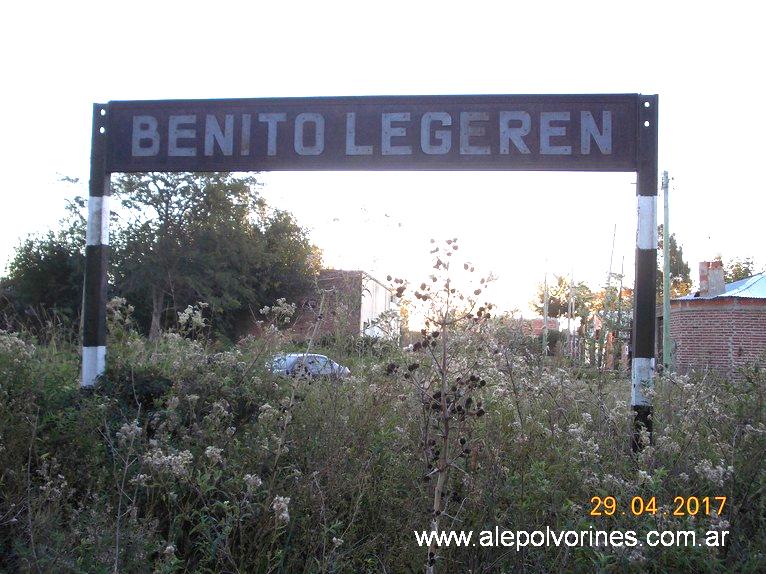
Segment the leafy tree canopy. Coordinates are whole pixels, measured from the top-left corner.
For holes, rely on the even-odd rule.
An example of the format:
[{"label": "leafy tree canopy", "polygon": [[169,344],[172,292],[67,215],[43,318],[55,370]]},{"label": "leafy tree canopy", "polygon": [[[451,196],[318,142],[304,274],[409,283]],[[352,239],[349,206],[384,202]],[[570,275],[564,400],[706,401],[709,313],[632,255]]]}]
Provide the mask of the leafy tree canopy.
[{"label": "leafy tree canopy", "polygon": [[[570,295],[570,281],[564,276],[554,275],[554,280],[548,287],[548,316],[552,318],[565,317],[567,314]],[[574,301],[574,317],[579,317],[584,320],[588,318],[593,297],[593,293],[585,283],[581,282],[575,284],[571,290]],[[530,309],[543,316],[545,287],[543,283],[537,286],[537,293],[535,299],[530,302]]]},{"label": "leafy tree canopy", "polygon": [[8,268],[8,275],[0,280],[0,308],[4,314],[6,322],[12,323],[12,317],[43,317],[54,312],[71,321],[76,319],[80,314],[84,268],[85,219],[81,212],[85,201],[79,198],[68,203],[66,216],[60,223],[60,229],[40,235],[32,235],[23,240],[17,248]]},{"label": "leafy tree canopy", "polygon": [[[675,238],[675,234],[671,233],[668,244],[670,264],[670,289],[672,298],[679,297],[690,293],[692,284],[690,270],[689,266],[683,258],[683,250]],[[663,280],[664,275],[663,271],[664,265],[663,261],[664,247],[664,231],[662,223],[658,227],[658,257],[657,280],[657,298],[658,302],[662,301],[664,285]]]},{"label": "leafy tree canopy", "polygon": [[149,323],[150,335],[155,335],[164,324],[175,319],[178,311],[197,301],[208,302],[214,329],[233,337],[256,310],[280,297],[294,298],[309,289],[320,264],[306,235],[289,213],[269,210],[257,192],[256,181],[251,177],[235,177],[228,173],[198,174],[149,173],[124,175],[116,182],[115,193],[129,216],[114,247],[115,281],[128,300],[144,301],[143,309],[151,309],[151,315],[143,320]]},{"label": "leafy tree canopy", "polygon": [[[726,283],[730,283],[753,276],[761,272],[756,265],[752,257],[741,257],[731,259],[729,262],[724,264],[724,278]],[[722,261],[721,256],[717,256],[715,260]]]},{"label": "leafy tree canopy", "polygon": [[[590,305],[591,314],[598,317],[606,326],[608,331],[614,331],[618,330],[624,332],[630,329],[633,311],[633,289],[625,286],[620,289],[619,284],[614,283],[594,293]],[[622,278],[616,273],[612,275],[612,280],[618,282]]]},{"label": "leafy tree canopy", "polygon": [[[113,183],[113,194],[119,207],[112,213],[110,269],[110,290],[124,297],[136,308],[135,317],[154,336],[163,327],[176,321],[178,312],[197,302],[207,302],[210,322],[218,334],[235,338],[257,310],[281,297],[295,299],[310,288],[320,265],[319,251],[309,242],[306,234],[289,213],[269,209],[257,192],[257,182],[251,177],[235,177],[228,173],[188,174],[151,173],[123,175]],[[74,318],[79,314],[83,280],[85,220],[82,214],[83,200],[70,206],[69,215],[58,232],[26,240],[18,249],[2,286],[7,308],[10,300],[17,310],[36,305],[61,311]]]}]

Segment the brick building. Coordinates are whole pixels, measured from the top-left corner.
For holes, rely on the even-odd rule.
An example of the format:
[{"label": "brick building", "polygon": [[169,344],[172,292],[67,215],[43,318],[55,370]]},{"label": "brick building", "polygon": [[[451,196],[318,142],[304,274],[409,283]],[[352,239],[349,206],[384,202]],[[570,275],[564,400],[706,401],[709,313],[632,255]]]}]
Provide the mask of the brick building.
[{"label": "brick building", "polygon": [[296,317],[292,330],[298,338],[306,338],[312,334],[315,326],[318,337],[329,335],[352,336],[364,335],[376,337],[399,337],[398,320],[388,325],[381,325],[378,320],[381,314],[388,312],[398,318],[399,314],[399,303],[393,292],[385,285],[367,273],[356,270],[326,270],[319,272],[316,290],[301,301],[297,308]]},{"label": "brick building", "polygon": [[[736,377],[739,368],[749,363],[766,359],[766,272],[728,284],[724,284],[724,271],[720,261],[700,263],[700,291],[671,301],[670,331],[674,349],[674,366],[680,373],[695,368],[709,368],[726,376]],[[662,348],[662,316],[659,312],[657,345],[659,354]]]},{"label": "brick building", "polygon": [[[520,325],[521,330],[524,335],[527,336],[537,337],[541,335],[543,331],[545,323],[543,318],[532,318],[534,319],[523,320]],[[559,319],[549,317],[547,321],[547,326],[549,331],[558,331],[560,327]]]}]

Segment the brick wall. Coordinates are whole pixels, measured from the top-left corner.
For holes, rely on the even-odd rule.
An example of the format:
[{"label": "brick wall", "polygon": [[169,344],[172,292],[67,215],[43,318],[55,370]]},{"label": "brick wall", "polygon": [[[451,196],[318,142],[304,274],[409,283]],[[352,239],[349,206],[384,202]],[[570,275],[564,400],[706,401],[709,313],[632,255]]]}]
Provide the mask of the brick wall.
[{"label": "brick wall", "polygon": [[694,300],[672,301],[670,330],[675,346],[675,360],[677,369],[682,372],[691,368],[700,368],[709,367],[725,375],[731,376],[735,374],[737,368],[760,358],[766,351],[766,301],[759,299],[746,299],[727,297],[708,300]]},{"label": "brick wall", "polygon": [[[534,319],[524,320],[521,324],[521,329],[524,335],[536,337],[542,335],[544,324],[544,320],[541,318],[532,318]],[[558,319],[549,317],[548,320],[548,330],[559,330],[560,325]]]},{"label": "brick wall", "polygon": [[[334,335],[356,336],[360,333],[363,273],[359,271],[335,270],[321,270],[317,280],[317,291],[311,294],[299,302],[292,331],[295,338],[300,339],[308,338],[314,330],[314,325],[318,323],[317,336]],[[319,317],[319,306],[323,294],[324,296],[324,306],[323,313]]]}]

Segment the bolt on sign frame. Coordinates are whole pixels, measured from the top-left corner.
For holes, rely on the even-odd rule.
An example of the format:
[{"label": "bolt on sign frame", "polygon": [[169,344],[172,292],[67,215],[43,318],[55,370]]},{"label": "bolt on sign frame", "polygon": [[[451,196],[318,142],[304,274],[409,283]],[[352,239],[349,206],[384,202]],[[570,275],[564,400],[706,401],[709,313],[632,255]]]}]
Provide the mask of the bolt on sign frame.
[{"label": "bolt on sign frame", "polygon": [[657,246],[656,206],[657,194],[657,95],[610,94],[606,95],[526,95],[414,96],[138,101],[117,101],[94,105],[85,274],[82,386],[91,387],[106,368],[106,309],[110,176],[114,172],[185,172],[303,170],[453,170],[598,171],[636,172],[638,219],[636,248],[631,403],[635,411],[636,428],[651,431],[651,402],[643,390],[652,386],[655,356],[655,290]]}]

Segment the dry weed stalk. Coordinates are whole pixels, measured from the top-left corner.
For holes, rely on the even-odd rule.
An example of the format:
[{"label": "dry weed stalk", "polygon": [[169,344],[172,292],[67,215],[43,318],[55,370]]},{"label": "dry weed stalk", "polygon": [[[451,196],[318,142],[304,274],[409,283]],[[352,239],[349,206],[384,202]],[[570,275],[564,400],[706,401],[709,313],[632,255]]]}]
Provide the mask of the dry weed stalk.
[{"label": "dry weed stalk", "polygon": [[[437,533],[444,529],[443,518],[449,519],[451,529],[459,520],[457,515],[464,502],[463,489],[470,486],[471,472],[476,467],[476,451],[479,445],[473,438],[472,424],[486,413],[481,397],[486,381],[481,375],[482,338],[476,336],[490,316],[491,304],[479,305],[478,299],[490,278],[473,279],[475,270],[469,262],[462,263],[462,269],[468,280],[458,279],[453,266],[456,262],[454,256],[458,250],[457,239],[448,239],[440,246],[434,246],[431,252],[434,257],[433,273],[414,292],[413,297],[426,307],[425,326],[421,332],[421,340],[413,344],[414,360],[405,366],[403,376],[414,385],[422,410],[422,448],[425,465],[424,481],[430,485],[430,531]],[[432,539],[427,555],[426,573],[433,574],[438,556],[436,541]],[[397,278],[394,282],[397,296],[401,297],[408,286],[405,281]],[[460,480],[452,479],[453,470],[460,473]],[[450,513],[452,504],[457,505],[457,511]]]}]

